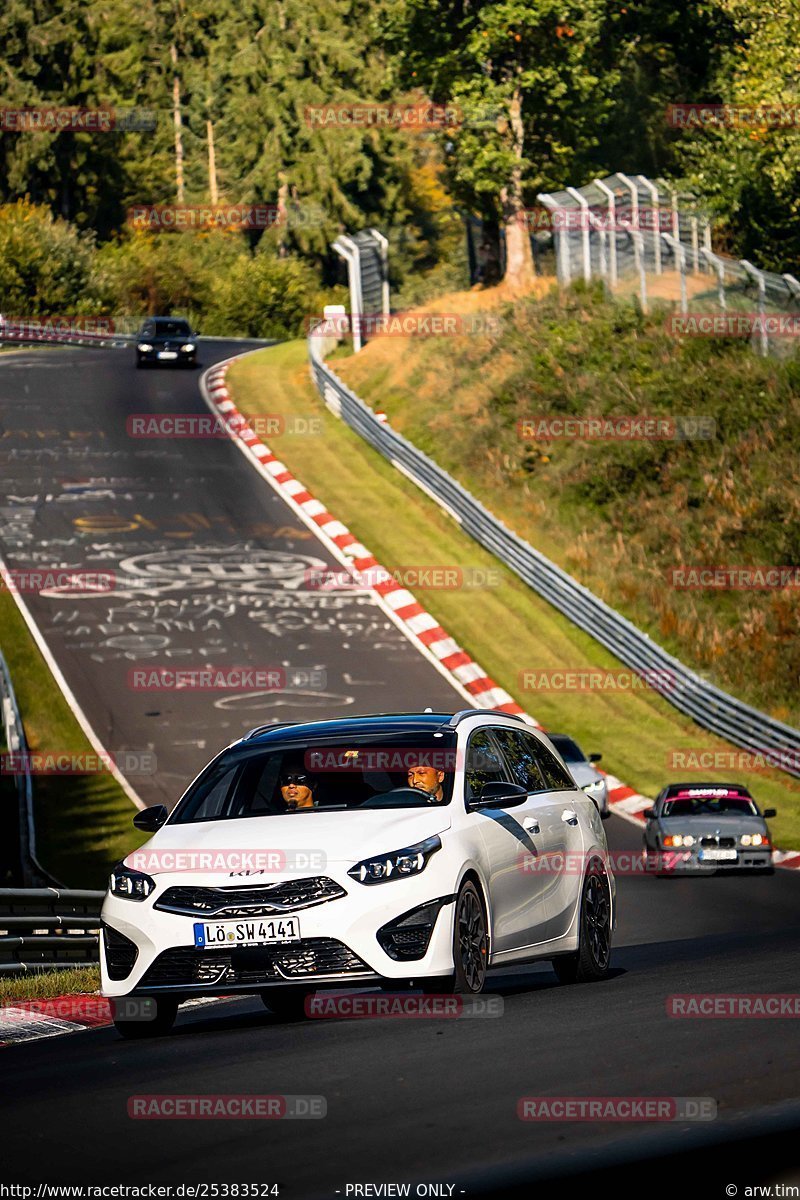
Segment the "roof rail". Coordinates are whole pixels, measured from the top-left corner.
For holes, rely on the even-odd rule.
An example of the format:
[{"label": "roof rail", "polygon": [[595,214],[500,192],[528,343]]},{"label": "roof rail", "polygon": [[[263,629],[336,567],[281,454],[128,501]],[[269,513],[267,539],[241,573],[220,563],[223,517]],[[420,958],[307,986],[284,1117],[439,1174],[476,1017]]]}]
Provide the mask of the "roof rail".
[{"label": "roof rail", "polygon": [[464,720],[470,717],[478,715],[483,715],[500,716],[518,720],[524,724],[526,724],[524,717],[515,713],[509,713],[494,709],[487,709],[471,708],[456,712],[452,717],[448,723],[448,727],[454,728]]},{"label": "roof rail", "polygon": [[255,727],[246,733],[241,740],[245,741],[251,739],[260,733],[276,729],[290,727],[299,724],[298,722],[281,722],[283,723],[266,724]]}]

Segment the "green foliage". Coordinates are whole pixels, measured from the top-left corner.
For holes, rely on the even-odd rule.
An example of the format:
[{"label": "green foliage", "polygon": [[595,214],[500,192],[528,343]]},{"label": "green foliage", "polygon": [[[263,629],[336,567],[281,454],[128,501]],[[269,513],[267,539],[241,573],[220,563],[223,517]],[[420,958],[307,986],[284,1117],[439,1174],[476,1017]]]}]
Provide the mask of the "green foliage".
[{"label": "green foliage", "polygon": [[796,270],[800,260],[800,143],[798,53],[800,42],[800,9],[794,4],[763,5],[755,0],[718,0],[718,4],[734,25],[737,38],[714,76],[714,90],[725,103],[744,106],[777,105],[794,112],[794,124],[734,124],[695,131],[682,145],[682,161],[694,188],[711,202],[721,218],[732,248],[742,256],[751,258],[759,265],[778,272]]},{"label": "green foliage", "polygon": [[214,305],[223,279],[241,262],[248,263],[249,255],[241,235],[218,232],[206,234],[185,232],[160,234],[137,233],[126,239],[101,247],[96,257],[94,280],[96,290],[109,310],[125,315],[138,315],[177,312],[190,315],[200,322]]},{"label": "green foliage", "polygon": [[315,274],[308,264],[295,257],[276,258],[266,253],[258,253],[252,259],[242,258],[235,264],[216,297],[215,313],[210,317],[214,332],[237,335],[281,339],[303,335],[307,328],[306,322],[309,317],[322,314],[322,306],[332,300],[330,294],[322,295]]},{"label": "green foliage", "polygon": [[47,207],[21,200],[14,204],[0,207],[0,293],[2,312],[13,316],[58,315],[97,312],[97,303],[88,288],[94,248],[91,240],[81,235],[67,222],[55,218]]}]

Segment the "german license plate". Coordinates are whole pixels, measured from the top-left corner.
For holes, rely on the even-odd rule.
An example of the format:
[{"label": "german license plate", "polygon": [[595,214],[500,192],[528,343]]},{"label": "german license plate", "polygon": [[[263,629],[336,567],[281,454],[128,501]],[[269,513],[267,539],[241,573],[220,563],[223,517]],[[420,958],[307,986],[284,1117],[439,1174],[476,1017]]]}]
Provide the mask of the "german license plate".
[{"label": "german license plate", "polygon": [[194,923],[194,946],[200,948],[215,948],[223,946],[255,946],[280,942],[300,940],[300,932],[299,919],[295,917],[288,918],[262,919]]},{"label": "german license plate", "polygon": [[698,857],[703,861],[733,861],[737,859],[737,851],[734,849],[709,849],[701,850]]},{"label": "german license plate", "polygon": [[162,351],[158,353],[158,358],[163,360],[165,359],[172,360],[177,358],[177,352],[169,351]]}]

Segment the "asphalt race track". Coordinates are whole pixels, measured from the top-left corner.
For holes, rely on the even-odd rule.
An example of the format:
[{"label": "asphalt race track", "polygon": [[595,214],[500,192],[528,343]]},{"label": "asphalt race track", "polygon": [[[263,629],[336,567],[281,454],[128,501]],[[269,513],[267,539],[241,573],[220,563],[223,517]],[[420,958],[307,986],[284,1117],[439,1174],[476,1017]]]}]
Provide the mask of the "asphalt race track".
[{"label": "asphalt race track", "polygon": [[[135,368],[132,350],[36,349],[0,359],[0,554],[11,572],[113,573],[113,589],[88,591],[84,582],[24,595],[68,683],[107,750],[121,756],[123,773],[146,803],[166,802],[169,808],[213,753],[255,725],[307,717],[469,706],[447,681],[410,643],[369,593],[315,589],[314,572],[342,567],[247,462],[227,437],[143,439],[130,434],[128,419],[137,415],[210,415],[198,391],[199,370]],[[234,690],[136,690],[135,670],[209,668],[262,668],[278,688]],[[203,369],[248,347],[221,341],[202,343]]]},{"label": "asphalt race track", "polygon": [[[1,1049],[0,1179],[4,1183],[277,1183],[284,1198],[348,1197],[347,1185],[410,1182],[446,1185],[439,1195],[591,1196],[603,1184],[620,1196],[724,1197],[727,1185],[797,1184],[800,1042],[792,1019],[677,1019],[666,1014],[668,996],[691,993],[795,993],[800,949],[800,876],[779,870],[773,877],[676,879],[618,875],[619,917],[611,977],[602,984],[560,987],[549,967],[507,969],[491,977],[488,992],[503,999],[503,1015],[481,1018],[277,1020],[253,997],[182,1009],[172,1036],[136,1043],[103,1028]],[[27,597],[67,678],[109,749],[154,748],[160,777],[131,780],[145,799],[169,801],[215,748],[261,720],[438,705],[452,709],[458,696],[366,596],[338,596],[333,614],[296,583],[308,559],[330,560],[233,447],[222,441],[154,442],[142,447],[126,435],[126,416],[139,412],[204,412],[193,374],[121,370],[119,352],[26,353],[0,364],[0,543],[7,565],[116,569],[127,585],[108,597]],[[201,643],[223,664],[281,663],[326,670],[326,687],[307,688],[292,708],[271,694],[223,707],[208,693],[139,694],[127,687],[127,670],[141,662],[193,662]],[[708,1097],[718,1105],[715,1121],[640,1123],[520,1121],[516,1105],[522,1097]],[[322,1095],[328,1115],[318,1120],[134,1120],[127,1113],[132,1096],[238,1094]],[[635,856],[642,834],[630,823],[613,816],[606,824],[611,850]],[[242,566],[257,557],[272,568],[274,586],[260,591]],[[205,365],[230,353],[221,342],[204,351]],[[201,606],[213,606],[219,624],[204,627]],[[300,606],[300,627],[281,622]]]},{"label": "asphalt race track", "polygon": [[[0,1050],[4,1108],[0,1141],[0,1179],[69,1182],[278,1182],[285,1197],[332,1197],[349,1183],[415,1181],[454,1183],[471,1195],[623,1160],[612,1172],[622,1195],[674,1195],[676,1186],[688,1197],[724,1195],[724,1185],[797,1180],[786,1168],[797,1163],[800,1106],[796,1104],[800,1043],[792,1019],[677,1019],[666,1016],[666,998],[674,993],[795,992],[800,934],[800,877],[780,870],[774,877],[689,879],[621,878],[612,978],[602,984],[560,987],[549,968],[507,969],[490,977],[489,993],[503,998],[503,1016],[480,1019],[313,1019],[285,1024],[268,1014],[257,998],[242,998],[182,1011],[171,1037],[138,1043],[124,1042],[109,1028]],[[515,1116],[519,1096],[709,1096],[719,1104],[717,1121],[680,1125],[522,1122]],[[129,1096],[176,1094],[307,1094],[326,1097],[327,1117],[319,1120],[133,1120],[126,1115]],[[633,826],[613,817],[607,824],[612,850],[636,849],[641,837]],[[657,1170],[640,1156],[665,1153],[684,1154]],[[769,1154],[746,1139],[771,1135]],[[692,1166],[685,1152],[697,1144]]]}]

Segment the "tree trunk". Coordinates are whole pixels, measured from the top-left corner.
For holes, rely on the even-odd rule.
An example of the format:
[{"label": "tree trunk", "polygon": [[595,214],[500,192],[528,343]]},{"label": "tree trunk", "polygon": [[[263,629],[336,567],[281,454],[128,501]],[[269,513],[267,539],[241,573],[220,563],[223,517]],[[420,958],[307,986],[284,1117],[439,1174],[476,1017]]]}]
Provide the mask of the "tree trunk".
[{"label": "tree trunk", "polygon": [[277,198],[277,207],[276,226],[278,230],[277,249],[278,256],[282,258],[288,254],[287,239],[287,228],[289,216],[288,202],[289,198],[289,186],[284,171],[278,171],[278,178],[279,184]]},{"label": "tree trunk", "polygon": [[212,206],[218,205],[218,193],[215,154],[214,134],[212,121],[210,119],[206,123],[207,131],[209,186],[210,200]]},{"label": "tree trunk", "polygon": [[185,196],[184,183],[181,103],[180,80],[178,73],[178,54],[176,46],[173,42],[170,46],[170,55],[173,66],[173,116],[176,178],[176,192],[178,204],[183,204]]},{"label": "tree trunk", "polygon": [[501,189],[500,195],[505,233],[506,257],[505,283],[512,291],[524,291],[529,289],[535,277],[534,265],[522,198],[522,161],[524,146],[524,128],[521,93],[517,86],[513,94],[510,107],[510,123],[513,140],[513,151],[516,160],[508,184]]}]

